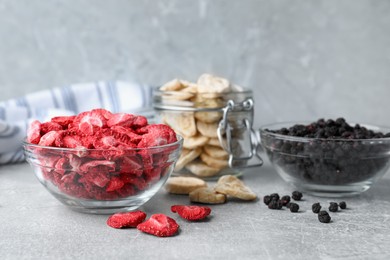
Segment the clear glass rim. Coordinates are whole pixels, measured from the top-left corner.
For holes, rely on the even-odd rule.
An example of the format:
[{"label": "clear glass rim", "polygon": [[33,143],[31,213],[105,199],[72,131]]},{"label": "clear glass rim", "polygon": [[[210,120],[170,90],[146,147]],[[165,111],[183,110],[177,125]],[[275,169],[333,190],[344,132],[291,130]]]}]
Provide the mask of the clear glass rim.
[{"label": "clear glass rim", "polygon": [[27,142],[25,138],[22,142],[23,147],[27,148],[27,147],[43,149],[51,150],[56,151],[60,151],[77,152],[81,151],[86,152],[94,152],[99,151],[97,152],[108,151],[119,151],[117,150],[133,152],[157,150],[170,148],[178,145],[182,145],[184,138],[180,135],[176,134],[177,140],[177,141],[172,143],[158,146],[154,146],[142,148],[129,148],[121,149],[123,148],[113,149],[90,149],[81,147],[79,148],[66,148],[60,147],[44,146]]},{"label": "clear glass rim", "polygon": [[[384,142],[382,141],[390,142],[390,137],[377,138],[365,139],[358,139],[336,138],[332,139],[326,138],[304,137],[291,136],[274,133],[268,130],[274,130],[271,128],[278,129],[288,126],[291,127],[296,124],[306,125],[314,122],[306,121],[289,121],[287,122],[283,122],[267,124],[260,127],[259,130],[260,134],[264,134],[275,137],[275,138],[284,140],[300,142],[325,141],[330,142],[328,141],[337,142],[368,142],[366,141],[375,142]],[[380,131],[387,130],[385,131],[390,132],[390,127],[374,125],[370,124],[359,124],[360,126],[365,127],[369,130]],[[352,126],[356,125],[356,123],[348,123]]]}]

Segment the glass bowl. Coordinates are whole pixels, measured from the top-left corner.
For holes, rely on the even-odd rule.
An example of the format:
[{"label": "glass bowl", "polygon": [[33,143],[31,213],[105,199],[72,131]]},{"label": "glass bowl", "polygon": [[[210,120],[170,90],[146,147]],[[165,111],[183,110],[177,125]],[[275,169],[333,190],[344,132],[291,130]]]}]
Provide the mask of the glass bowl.
[{"label": "glass bowl", "polygon": [[[284,128],[288,128],[296,124],[306,124],[301,122],[291,122],[287,123],[280,123],[263,126],[260,130],[261,143],[270,161],[278,173],[284,180],[302,190],[316,196],[335,197],[339,197],[356,195],[369,189],[371,185],[386,173],[390,165],[390,138],[356,139],[339,138],[337,139],[313,138],[300,137],[278,134],[272,131]],[[379,132],[388,133],[390,129],[382,127],[364,125],[367,129]]]},{"label": "glass bowl", "polygon": [[183,140],[182,136],[177,136],[177,141],[170,144],[145,148],[123,149],[75,149],[41,146],[24,142],[23,146],[27,161],[32,167],[38,179],[48,191],[62,203],[79,212],[99,214],[109,214],[122,211],[131,211],[141,206],[155,195],[164,184],[172,172],[181,151]]}]

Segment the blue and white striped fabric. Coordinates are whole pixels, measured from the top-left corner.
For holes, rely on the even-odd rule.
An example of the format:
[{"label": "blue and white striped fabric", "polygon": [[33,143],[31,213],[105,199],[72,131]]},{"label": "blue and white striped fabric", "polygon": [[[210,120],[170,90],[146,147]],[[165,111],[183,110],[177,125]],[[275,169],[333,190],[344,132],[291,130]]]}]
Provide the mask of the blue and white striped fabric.
[{"label": "blue and white striped fabric", "polygon": [[24,157],[21,144],[26,135],[27,128],[30,122],[36,119],[42,122],[49,120],[51,117],[63,115],[71,115],[96,108],[104,108],[113,112],[124,112],[142,114],[146,116],[151,115],[151,88],[145,85],[129,82],[115,81],[117,82],[102,82],[79,84],[45,90],[29,94],[25,96],[5,101],[0,103],[0,164],[4,164],[20,162],[24,161]]}]

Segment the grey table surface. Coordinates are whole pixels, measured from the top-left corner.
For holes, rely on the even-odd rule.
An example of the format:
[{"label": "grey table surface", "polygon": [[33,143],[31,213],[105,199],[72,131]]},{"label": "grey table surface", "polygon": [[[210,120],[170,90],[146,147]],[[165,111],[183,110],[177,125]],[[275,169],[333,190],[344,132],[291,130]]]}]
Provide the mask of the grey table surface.
[{"label": "grey table surface", "polygon": [[[180,232],[176,237],[160,238],[142,233],[135,229],[116,230],[106,225],[107,215],[91,215],[74,212],[59,202],[47,192],[34,176],[31,167],[25,163],[0,167],[0,259],[99,259],[104,258],[127,259],[311,259],[390,259],[390,174],[386,174],[379,182],[366,192],[356,197],[345,199],[349,208],[336,213],[331,213],[332,222],[328,224],[320,223],[315,214],[311,212],[311,204],[318,201],[324,205],[335,199],[313,197],[304,193],[304,200],[300,202],[301,209],[299,213],[292,213],[287,210],[269,210],[260,199],[254,202],[244,202],[230,199],[226,204],[212,206],[212,215],[208,221],[193,223],[182,220],[176,215],[170,212],[170,205],[190,203],[187,196],[171,195],[162,190],[141,208],[149,215],[156,213],[165,213],[175,218],[180,226]],[[255,191],[260,198],[275,191],[286,195],[295,189],[284,182],[267,162],[264,166],[248,170],[242,180]]]}]

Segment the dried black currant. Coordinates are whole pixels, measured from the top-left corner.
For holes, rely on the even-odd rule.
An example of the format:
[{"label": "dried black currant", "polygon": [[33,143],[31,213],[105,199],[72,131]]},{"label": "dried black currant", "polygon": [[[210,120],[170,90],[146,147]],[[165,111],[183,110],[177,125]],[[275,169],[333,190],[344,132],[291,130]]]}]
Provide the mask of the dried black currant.
[{"label": "dried black currant", "polygon": [[301,200],[302,196],[303,196],[301,192],[297,191],[295,191],[292,193],[292,197],[293,199],[298,201]]},{"label": "dried black currant", "polygon": [[277,193],[274,193],[270,194],[271,199],[274,200],[279,200],[280,198],[279,194]]},{"label": "dried black currant", "polygon": [[281,201],[279,200],[271,200],[269,204],[268,203],[268,208],[271,209],[275,209],[279,210],[282,209],[282,205],[283,206]]},{"label": "dried black currant", "polygon": [[338,210],[338,204],[334,202],[330,202],[329,209],[329,211],[333,212],[337,212]]},{"label": "dried black currant", "polygon": [[321,209],[321,207],[320,203],[315,203],[312,205],[312,209],[313,213],[319,213]]},{"label": "dried black currant", "polygon": [[341,201],[339,204],[339,207],[342,209],[346,209],[347,206],[345,201]]},{"label": "dried black currant", "polygon": [[296,203],[290,203],[289,208],[291,212],[298,212],[299,210],[299,205]]},{"label": "dried black currant", "polygon": [[267,195],[263,197],[263,200],[264,204],[268,205],[271,201],[273,199],[268,195]]},{"label": "dried black currant", "polygon": [[285,206],[286,206],[290,201],[291,200],[289,195],[285,195],[284,197],[283,195],[281,199],[280,199],[284,207]]},{"label": "dried black currant", "polygon": [[321,223],[329,223],[331,219],[331,218],[327,211],[320,211],[318,214],[318,218]]}]

